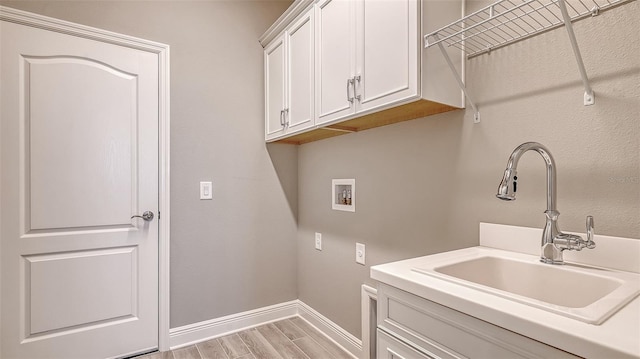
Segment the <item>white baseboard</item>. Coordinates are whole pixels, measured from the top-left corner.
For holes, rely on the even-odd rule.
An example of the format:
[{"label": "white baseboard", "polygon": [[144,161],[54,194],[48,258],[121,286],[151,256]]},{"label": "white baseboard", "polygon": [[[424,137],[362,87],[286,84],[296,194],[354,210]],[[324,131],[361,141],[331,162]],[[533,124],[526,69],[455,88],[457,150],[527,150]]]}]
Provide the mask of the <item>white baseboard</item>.
[{"label": "white baseboard", "polygon": [[299,310],[298,315],[307,321],[339,346],[356,358],[360,358],[362,351],[362,341],[351,334],[338,325],[321,314],[303,302],[299,301]]},{"label": "white baseboard", "polygon": [[210,320],[170,329],[169,334],[169,345],[172,350],[199,342],[230,334],[264,324],[295,316],[298,314],[299,300],[286,302],[249,311],[234,314]]},{"label": "white baseboard", "polygon": [[176,349],[199,342],[230,334],[272,322],[296,316],[300,316],[357,359],[362,355],[362,341],[351,334],[300,300],[295,300],[270,306],[184,326],[170,329],[169,340],[170,349]]}]

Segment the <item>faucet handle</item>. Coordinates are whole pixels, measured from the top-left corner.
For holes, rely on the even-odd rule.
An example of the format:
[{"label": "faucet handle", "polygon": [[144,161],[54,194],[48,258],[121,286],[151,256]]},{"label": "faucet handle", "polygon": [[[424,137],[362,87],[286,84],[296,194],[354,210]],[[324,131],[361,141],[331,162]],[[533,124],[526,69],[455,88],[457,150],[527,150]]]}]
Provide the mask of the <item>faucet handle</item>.
[{"label": "faucet handle", "polygon": [[586,240],[585,246],[586,248],[591,249],[595,248],[597,244],[593,241],[594,235],[594,223],[593,216],[588,215],[586,218],[587,242]]}]

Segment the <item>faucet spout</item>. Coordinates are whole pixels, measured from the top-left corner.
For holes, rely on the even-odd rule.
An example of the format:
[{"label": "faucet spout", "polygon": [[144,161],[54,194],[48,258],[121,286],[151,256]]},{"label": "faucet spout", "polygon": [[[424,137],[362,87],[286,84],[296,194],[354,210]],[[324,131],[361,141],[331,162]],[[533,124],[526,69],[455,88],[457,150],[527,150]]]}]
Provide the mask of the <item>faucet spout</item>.
[{"label": "faucet spout", "polygon": [[546,147],[539,143],[535,142],[526,142],[515,148],[510,156],[502,179],[499,185],[496,197],[503,200],[515,200],[515,196],[517,189],[517,167],[520,159],[523,154],[529,151],[534,151],[541,155],[545,162],[546,170],[546,190],[547,208],[545,212],[546,222],[542,237],[541,246],[541,261],[545,263],[554,264],[564,264],[563,259],[562,252],[567,249],[572,250],[580,250],[583,248],[594,248],[596,244],[592,241],[593,233],[593,219],[589,216],[587,220],[588,241],[583,240],[581,237],[562,233],[558,228],[557,220],[560,214],[556,207],[556,167],[555,162],[551,153]]},{"label": "faucet spout", "polygon": [[542,144],[535,142],[526,142],[515,148],[511,154],[507,163],[505,173],[498,189],[497,197],[504,200],[515,200],[515,194],[517,187],[516,183],[517,179],[517,168],[519,161],[523,154],[531,150],[535,151],[541,155],[545,162],[546,170],[547,196],[547,211],[552,211],[557,212],[556,203],[556,167],[555,162],[549,150]]}]

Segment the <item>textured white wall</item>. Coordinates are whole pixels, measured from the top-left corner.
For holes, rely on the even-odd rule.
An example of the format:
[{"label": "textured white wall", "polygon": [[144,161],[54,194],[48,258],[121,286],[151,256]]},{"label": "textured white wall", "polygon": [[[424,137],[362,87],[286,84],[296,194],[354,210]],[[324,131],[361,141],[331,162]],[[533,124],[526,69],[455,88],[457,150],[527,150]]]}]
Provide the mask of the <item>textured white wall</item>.
[{"label": "textured white wall", "polygon": [[[575,24],[575,31],[596,96],[596,106],[583,107],[581,82],[565,29],[561,28],[467,61],[467,84],[481,111],[483,123],[473,124],[471,111],[457,111],[303,145],[299,148],[299,221],[298,242],[299,264],[298,288],[300,299],[356,335],[360,335],[359,285],[370,282],[368,266],[376,264],[470,246],[478,245],[478,223],[482,221],[542,228],[546,204],[545,163],[536,153],[525,154],[520,163],[518,196],[516,202],[503,202],[494,197],[509,155],[516,146],[527,141],[537,141],[547,146],[555,157],[558,169],[558,208],[561,213],[559,223],[562,230],[584,232],[586,214],[595,216],[596,233],[640,239],[640,37],[636,29],[640,19],[640,5],[633,2]],[[329,203],[331,178],[357,178],[357,213],[331,211]],[[354,263],[355,242],[366,243],[367,267]],[[313,234],[323,232],[323,252],[313,250]],[[469,1],[466,10],[473,11],[488,3]]]}]

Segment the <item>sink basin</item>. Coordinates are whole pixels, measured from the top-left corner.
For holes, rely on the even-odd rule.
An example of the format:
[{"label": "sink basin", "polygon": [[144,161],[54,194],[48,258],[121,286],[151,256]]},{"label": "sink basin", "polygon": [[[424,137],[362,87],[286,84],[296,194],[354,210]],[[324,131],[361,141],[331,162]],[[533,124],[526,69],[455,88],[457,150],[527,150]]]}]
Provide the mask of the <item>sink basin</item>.
[{"label": "sink basin", "polygon": [[418,268],[411,268],[416,272],[432,276],[499,296],[592,324],[600,324],[634,298],[640,293],[640,275],[633,273],[567,263],[561,266],[540,263],[536,257],[528,255],[518,255],[514,254],[507,257],[484,254],[449,258]]}]

